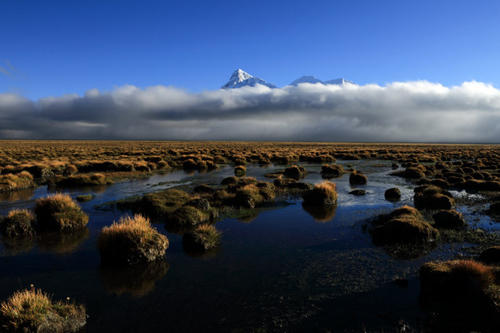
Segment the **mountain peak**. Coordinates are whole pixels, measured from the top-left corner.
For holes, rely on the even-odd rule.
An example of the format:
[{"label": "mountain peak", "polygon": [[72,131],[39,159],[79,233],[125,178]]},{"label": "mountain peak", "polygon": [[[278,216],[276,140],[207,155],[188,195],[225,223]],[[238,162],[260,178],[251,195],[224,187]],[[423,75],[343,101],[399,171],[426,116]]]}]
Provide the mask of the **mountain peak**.
[{"label": "mountain peak", "polygon": [[307,75],[309,76],[303,76],[293,81],[290,85],[294,85],[295,86],[301,83],[323,83],[322,81],[313,76]]},{"label": "mountain peak", "polygon": [[245,86],[255,86],[258,84],[266,86],[271,88],[275,88],[275,86],[257,77],[255,77],[250,74],[239,68],[233,72],[228,82],[222,87],[223,89],[232,88],[239,88]]},{"label": "mountain peak", "polygon": [[326,84],[343,85],[350,84],[354,84],[354,82],[347,80],[346,80],[343,78],[338,78],[336,79],[330,80],[323,82]]}]

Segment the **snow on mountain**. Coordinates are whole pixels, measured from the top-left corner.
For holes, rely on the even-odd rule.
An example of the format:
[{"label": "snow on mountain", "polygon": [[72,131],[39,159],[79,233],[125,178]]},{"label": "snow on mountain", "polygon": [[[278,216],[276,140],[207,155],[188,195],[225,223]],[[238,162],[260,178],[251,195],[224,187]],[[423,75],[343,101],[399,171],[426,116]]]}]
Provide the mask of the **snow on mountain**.
[{"label": "snow on mountain", "polygon": [[303,76],[295,80],[291,83],[289,84],[295,86],[301,83],[323,83],[324,82],[318,79],[313,76]]},{"label": "snow on mountain", "polygon": [[228,82],[222,87],[223,89],[234,88],[238,88],[246,86],[255,86],[258,84],[266,86],[271,88],[275,88],[277,87],[257,77],[255,77],[246,72],[241,69],[237,69],[231,76]]},{"label": "snow on mountain", "polygon": [[344,85],[349,84],[354,84],[354,82],[347,80],[346,80],[343,78],[337,78],[332,80],[324,81],[325,84]]},{"label": "snow on mountain", "polygon": [[[222,88],[225,89],[234,88],[238,88],[248,86],[254,87],[258,84],[266,86],[272,88],[276,88],[276,86],[250,74],[246,72],[241,69],[237,69],[237,70],[233,72],[229,80]],[[346,80],[343,78],[339,78],[327,81],[323,81],[313,76],[303,76],[293,81],[290,85],[296,86],[302,83],[313,83],[311,84],[320,83],[326,85],[338,85],[343,86],[347,84],[354,84],[354,82]]]},{"label": "snow on mountain", "polygon": [[326,81],[323,81],[314,77],[315,76],[303,76],[290,83],[290,85],[295,86],[302,83],[320,83],[326,85],[339,85],[343,86],[347,84],[355,84],[351,81],[345,80],[344,78],[340,78]]}]

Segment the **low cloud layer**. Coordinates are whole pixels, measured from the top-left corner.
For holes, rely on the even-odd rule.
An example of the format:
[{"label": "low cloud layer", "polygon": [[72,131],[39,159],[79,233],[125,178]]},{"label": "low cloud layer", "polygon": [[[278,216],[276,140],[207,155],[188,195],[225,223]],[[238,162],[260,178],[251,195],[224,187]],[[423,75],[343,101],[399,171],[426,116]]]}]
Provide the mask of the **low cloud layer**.
[{"label": "low cloud layer", "polygon": [[304,84],[273,89],[262,86],[191,93],[173,87],[157,86],[142,89],[132,86],[124,86],[109,92],[87,91],[84,96],[72,95],[44,98],[37,101],[32,101],[16,94],[0,93],[0,138],[65,139],[196,139],[351,141],[487,142],[500,142],[500,91],[491,85],[478,82],[466,82],[459,86],[449,87],[424,81],[398,82],[386,85],[342,86],[314,84]]}]

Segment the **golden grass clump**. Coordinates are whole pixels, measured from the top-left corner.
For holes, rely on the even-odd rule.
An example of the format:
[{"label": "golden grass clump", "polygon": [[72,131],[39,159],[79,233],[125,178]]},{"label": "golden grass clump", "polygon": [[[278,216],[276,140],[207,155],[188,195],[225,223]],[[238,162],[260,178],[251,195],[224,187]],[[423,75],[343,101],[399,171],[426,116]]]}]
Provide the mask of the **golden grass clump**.
[{"label": "golden grass clump", "polygon": [[341,166],[343,165],[334,164],[332,165],[323,165],[321,168],[321,174],[322,178],[327,179],[336,178],[342,176],[345,172],[343,167]]},{"label": "golden grass clump", "polygon": [[304,205],[313,206],[329,206],[337,204],[337,195],[336,188],[336,184],[328,181],[324,181],[318,184],[317,184],[310,190],[305,192],[303,195],[304,202],[303,203]]},{"label": "golden grass clump", "polygon": [[306,171],[304,167],[296,165],[292,165],[284,170],[283,175],[286,177],[298,180],[306,176]]},{"label": "golden grass clump", "polygon": [[23,171],[17,174],[12,174],[0,175],[0,192],[6,192],[20,190],[30,188],[36,186],[33,180],[33,176],[27,171]]},{"label": "golden grass clump", "polygon": [[202,251],[207,251],[216,248],[220,243],[221,234],[213,225],[206,224],[195,227],[195,229],[189,232],[184,234],[183,238],[184,246],[189,248],[193,250]]},{"label": "golden grass clump", "polygon": [[78,332],[86,323],[86,311],[84,305],[77,305],[73,303],[59,301],[55,302],[51,300],[50,296],[39,289],[33,288],[15,292],[12,296],[0,305],[0,320],[2,331],[11,332]]},{"label": "golden grass clump", "polygon": [[426,185],[418,187],[414,189],[415,193],[414,198],[414,202],[415,206],[419,209],[442,209],[449,210],[454,206],[455,202],[451,194],[447,191],[437,186],[431,185]]},{"label": "golden grass clump", "polygon": [[466,227],[467,224],[462,214],[454,210],[441,210],[433,215],[434,223],[435,227],[439,228],[452,229],[458,229]]},{"label": "golden grass clump", "polygon": [[55,185],[68,187],[79,186],[107,185],[113,183],[113,181],[101,173],[94,173],[92,174],[85,174],[73,175],[66,178],[59,179]]},{"label": "golden grass clump", "polygon": [[243,165],[237,165],[234,169],[234,173],[236,177],[240,177],[245,176],[246,172],[246,167]]},{"label": "golden grass clump", "polygon": [[374,222],[375,226],[372,232],[372,237],[375,244],[381,245],[412,243],[425,243],[434,242],[439,236],[439,231],[430,225],[414,207],[404,206],[395,210],[390,214],[381,216]]},{"label": "golden grass clump", "polygon": [[101,232],[98,239],[98,247],[101,257],[103,263],[111,265],[132,265],[140,263],[151,262],[163,257],[169,245],[167,237],[159,232],[151,226],[149,219],[138,214],[133,217],[124,217],[110,226],[104,227]]},{"label": "golden grass clump", "polygon": [[70,232],[83,229],[87,224],[89,218],[82,210],[78,204],[67,194],[57,193],[57,194],[42,198],[36,200],[35,209],[35,214],[37,218],[38,227],[43,231],[53,231]]},{"label": "golden grass clump", "polygon": [[400,200],[401,198],[401,190],[400,192],[399,188],[389,188],[391,189],[387,189],[384,194],[385,199],[392,202],[396,202]]},{"label": "golden grass clump", "polygon": [[351,185],[366,185],[368,180],[367,176],[358,171],[355,170],[350,174],[349,181]]},{"label": "golden grass clump", "polygon": [[495,277],[493,268],[473,260],[452,260],[441,262],[430,262],[423,265],[420,269],[420,276],[421,290],[423,301],[429,304],[436,304],[446,311],[457,311],[464,311],[472,315],[472,312],[479,312],[481,315],[492,318],[500,318],[500,307],[498,303],[500,299],[500,288],[495,282]]},{"label": "golden grass clump", "polygon": [[0,230],[4,236],[11,239],[16,238],[32,238],[36,235],[35,226],[35,218],[32,212],[25,209],[15,209],[10,211],[6,217],[0,220]]}]

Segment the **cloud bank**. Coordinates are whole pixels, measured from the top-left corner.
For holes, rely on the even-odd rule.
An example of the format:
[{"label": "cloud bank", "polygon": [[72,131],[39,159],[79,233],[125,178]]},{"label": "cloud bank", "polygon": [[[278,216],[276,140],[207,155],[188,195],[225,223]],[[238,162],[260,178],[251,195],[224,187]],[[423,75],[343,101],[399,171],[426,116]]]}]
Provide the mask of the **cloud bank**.
[{"label": "cloud bank", "polygon": [[174,87],[158,86],[141,89],[134,86],[124,86],[108,92],[89,90],[83,96],[72,95],[42,98],[36,102],[15,94],[0,93],[0,139],[118,139],[245,140],[369,141],[468,142],[500,142],[500,91],[491,85],[474,81],[451,87],[425,81],[410,82],[397,82],[385,85],[350,85],[341,86],[303,83],[299,85],[273,89],[263,86],[190,93]]}]

